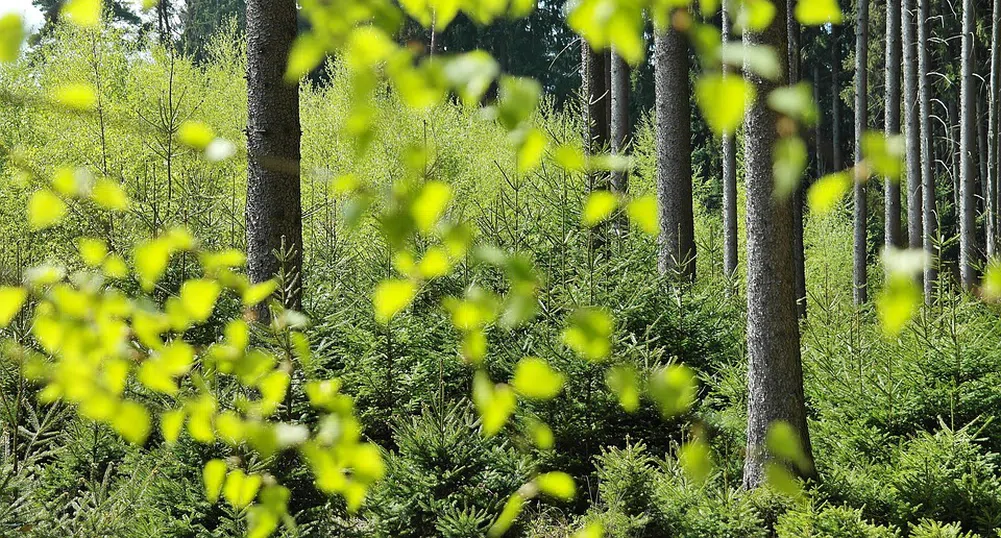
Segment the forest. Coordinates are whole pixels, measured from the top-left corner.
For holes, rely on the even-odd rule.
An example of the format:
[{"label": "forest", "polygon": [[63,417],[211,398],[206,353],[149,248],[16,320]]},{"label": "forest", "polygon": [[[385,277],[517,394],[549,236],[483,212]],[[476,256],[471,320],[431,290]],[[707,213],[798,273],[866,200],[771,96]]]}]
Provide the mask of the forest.
[{"label": "forest", "polygon": [[1001,538],[1001,225],[1001,0],[565,0],[2,0],[0,31],[0,538],[298,537],[779,538]]}]

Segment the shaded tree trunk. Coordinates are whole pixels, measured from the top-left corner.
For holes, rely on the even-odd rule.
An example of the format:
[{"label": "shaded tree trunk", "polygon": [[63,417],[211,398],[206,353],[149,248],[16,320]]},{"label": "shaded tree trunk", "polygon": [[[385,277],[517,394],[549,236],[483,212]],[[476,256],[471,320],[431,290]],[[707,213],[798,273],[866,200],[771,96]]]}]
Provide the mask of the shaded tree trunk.
[{"label": "shaded tree trunk", "polygon": [[[610,124],[612,153],[616,155],[627,155],[630,136],[629,98],[630,86],[630,69],[626,61],[617,54],[612,54],[611,59],[611,67],[610,71],[611,79],[610,91],[611,95],[611,119]],[[613,191],[620,194],[626,194],[628,187],[628,170],[617,170],[612,172],[611,180]],[[623,233],[626,229],[626,223],[622,218],[618,218],[614,223],[617,233]]]},{"label": "shaded tree trunk", "polygon": [[832,101],[831,108],[832,120],[831,124],[832,140],[832,163],[830,167],[831,172],[839,170],[844,166],[843,147],[841,126],[840,70],[842,61],[838,37],[840,28],[836,25],[832,25],[830,41],[831,47],[831,93]]},{"label": "shaded tree trunk", "polygon": [[969,291],[976,285],[976,272],[975,265],[977,260],[976,229],[976,171],[974,167],[973,155],[976,143],[975,111],[976,105],[975,82],[973,78],[975,17],[973,0],[962,0],[962,24],[960,98],[960,160],[959,167],[960,263],[960,278],[963,289]]},{"label": "shaded tree trunk", "polygon": [[[815,170],[816,176],[819,177],[827,173],[822,147],[822,142],[824,139],[823,123],[824,114],[820,111],[814,128]],[[815,61],[812,66],[812,70],[814,99],[821,111],[824,109],[821,104],[820,81],[821,81],[820,62]]]},{"label": "shaded tree trunk", "polygon": [[[302,221],[300,191],[300,154],[299,87],[284,80],[285,62],[297,31],[297,13],[295,0],[249,0],[247,4],[248,172],[246,218],[249,277],[255,284],[273,278],[282,270],[296,281],[285,283],[291,290],[286,301],[286,307],[300,309],[302,293]],[[281,268],[275,253],[285,248],[285,266]],[[267,307],[263,302],[257,313],[264,320],[267,316]]]},{"label": "shaded tree trunk", "polygon": [[[868,56],[868,0],[858,0],[856,34],[855,93],[855,165],[859,166],[863,159],[861,143],[863,135],[868,127],[868,74],[867,70]],[[866,224],[867,218],[866,177],[861,177],[856,173],[854,185],[853,278],[853,296],[855,305],[861,305],[867,301],[867,231]]]},{"label": "shaded tree trunk", "polygon": [[[795,286],[795,295],[797,306],[797,312],[800,318],[807,318],[807,302],[805,280],[805,259],[803,209],[805,185],[805,179],[792,195],[793,201],[793,251]],[[798,21],[793,16],[796,0],[786,0],[787,58],[788,85],[794,85],[800,81],[800,27]]]},{"label": "shaded tree trunk", "polygon": [[910,248],[921,248],[923,243],[922,238],[923,231],[922,218],[922,181],[920,169],[920,151],[919,110],[917,66],[917,45],[915,31],[916,5],[914,0],[903,0],[902,25],[904,113],[906,140],[906,159],[907,216],[908,244]]},{"label": "shaded tree trunk", "polygon": [[[736,150],[734,133],[724,133],[722,139],[722,167],[723,201],[724,245],[724,271],[727,278],[733,278],[736,273],[738,262],[738,241],[736,167]],[[723,0],[722,7],[722,40],[724,44],[730,41],[730,23],[727,11],[729,0]],[[732,76],[728,67],[724,66],[723,71],[724,76]]]},{"label": "shaded tree trunk", "polygon": [[582,92],[585,108],[587,131],[586,151],[590,154],[598,153],[609,148],[610,131],[608,114],[610,97],[607,85],[605,59],[604,54],[594,51],[582,38],[581,42],[582,50],[581,72],[582,78]]},{"label": "shaded tree trunk", "polygon": [[[805,411],[792,249],[793,229],[793,201],[791,197],[779,201],[773,194],[774,184],[772,154],[777,138],[776,128],[777,114],[767,106],[766,100],[775,83],[750,74],[749,79],[757,89],[757,96],[745,119],[745,168],[747,195],[747,286],[748,410],[747,448],[743,479],[744,487],[755,488],[765,481],[765,465],[769,460],[765,440],[769,426],[778,421],[785,421],[799,433],[807,458],[811,453]],[[744,32],[744,46],[764,45],[780,51],[786,50],[785,2],[776,2],[776,21],[760,34]]]},{"label": "shaded tree trunk", "polygon": [[930,68],[928,46],[928,26],[927,22],[930,0],[918,0],[919,12],[917,19],[918,80],[920,131],[921,169],[923,216],[922,221],[924,238],[922,243],[928,259],[924,272],[924,291],[926,305],[933,301],[935,283],[938,277],[936,268],[938,254],[934,239],[936,232],[936,190],[933,169],[933,157],[934,137],[930,118],[931,114],[930,85],[928,75]]},{"label": "shaded tree trunk", "polygon": [[987,163],[986,210],[986,250],[988,258],[992,258],[996,255],[997,217],[998,206],[999,140],[998,126],[1001,103],[1001,39],[1001,0],[993,0],[992,4],[990,58],[990,72],[988,92],[988,120]]},{"label": "shaded tree trunk", "polygon": [[655,40],[655,68],[657,172],[657,187],[660,211],[659,271],[666,274],[675,274],[686,280],[694,280],[696,247],[694,237],[691,162],[690,98],[687,38],[673,27],[663,31],[658,31]]},{"label": "shaded tree trunk", "polygon": [[[885,133],[887,137],[900,134],[900,115],[901,101],[900,96],[901,45],[900,41],[901,25],[901,9],[900,0],[888,0],[886,10],[885,87]],[[900,187],[898,179],[884,178],[885,211],[884,218],[884,234],[885,246],[903,247],[901,228],[901,206]]]}]

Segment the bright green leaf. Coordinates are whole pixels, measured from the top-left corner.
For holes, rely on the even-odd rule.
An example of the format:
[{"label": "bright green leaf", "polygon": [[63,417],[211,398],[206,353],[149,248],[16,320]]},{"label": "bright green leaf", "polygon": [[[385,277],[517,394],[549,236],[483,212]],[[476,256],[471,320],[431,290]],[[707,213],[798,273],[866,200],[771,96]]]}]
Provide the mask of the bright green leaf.
[{"label": "bright green leaf", "polygon": [[658,203],[656,197],[652,195],[646,195],[633,200],[627,205],[626,212],[631,222],[642,230],[646,234],[652,236],[656,236],[660,233],[658,209]]},{"label": "bright green leaf", "polygon": [[192,319],[197,322],[206,322],[214,310],[216,302],[221,292],[220,284],[216,281],[204,279],[192,279],[183,283],[180,292],[180,298],[182,306]]},{"label": "bright green leaf", "polygon": [[227,470],[227,465],[223,460],[217,459],[212,459],[205,464],[202,471],[202,475],[206,496],[210,503],[216,503],[222,491],[223,485]]},{"label": "bright green leaf", "polygon": [[102,5],[101,0],[69,0],[63,5],[61,14],[76,25],[86,27],[97,25],[100,21]]},{"label": "bright green leaf", "polygon": [[9,63],[13,62],[18,58],[22,44],[25,40],[26,34],[21,16],[16,13],[9,13],[0,17],[0,63]]},{"label": "bright green leaf", "polygon": [[746,111],[755,98],[755,91],[752,85],[742,77],[715,75],[703,75],[696,82],[695,93],[700,110],[712,130],[718,135],[735,132],[743,120]]},{"label": "bright green leaf", "polygon": [[29,226],[34,230],[39,230],[51,227],[57,224],[63,219],[66,214],[68,209],[66,203],[51,191],[46,189],[42,189],[33,193],[29,201],[28,208],[28,214]]},{"label": "bright green leaf", "polygon": [[606,220],[610,217],[617,207],[618,203],[617,197],[609,191],[605,190],[600,190],[590,193],[585,203],[582,220],[585,226],[592,227]]},{"label": "bright green leaf", "polygon": [[837,0],[798,0],[794,10],[795,17],[798,22],[805,26],[818,26],[826,24],[841,24],[843,20],[843,15]]},{"label": "bright green leaf", "polygon": [[541,492],[564,501],[571,501],[576,494],[576,486],[574,480],[569,474],[562,472],[548,472],[536,477],[535,482]]},{"label": "bright green leaf", "polygon": [[383,280],[375,289],[373,299],[376,320],[383,324],[388,323],[392,318],[411,304],[417,292],[416,284],[408,280]]},{"label": "bright green leaf", "polygon": [[816,181],[809,188],[807,194],[807,202],[809,207],[812,212],[818,215],[823,215],[829,213],[844,196],[849,190],[852,185],[852,180],[851,175],[847,172],[836,172],[825,176]]},{"label": "bright green leaf", "polygon": [[5,286],[0,288],[0,327],[7,327],[21,309],[27,297],[27,291],[19,287],[9,287]]},{"label": "bright green leaf", "polygon": [[558,394],[564,384],[564,376],[550,367],[546,361],[536,357],[525,357],[519,361],[515,369],[514,376],[511,383],[515,390],[524,397],[544,400],[553,398]]}]

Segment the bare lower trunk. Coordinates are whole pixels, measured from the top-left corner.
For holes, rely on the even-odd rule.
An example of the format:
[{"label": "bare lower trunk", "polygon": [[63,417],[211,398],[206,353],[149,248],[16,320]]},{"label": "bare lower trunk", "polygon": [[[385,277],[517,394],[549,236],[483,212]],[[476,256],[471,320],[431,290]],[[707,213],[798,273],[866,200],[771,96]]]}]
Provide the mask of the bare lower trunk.
[{"label": "bare lower trunk", "polygon": [[[900,35],[901,31],[901,12],[900,0],[888,0],[886,11],[885,87],[885,132],[887,137],[900,134],[900,85],[901,51]],[[886,246],[903,247],[901,228],[901,203],[899,179],[884,178],[885,209],[884,232]]]},{"label": "bare lower trunk", "polygon": [[[859,165],[863,159],[861,144],[862,137],[868,127],[868,74],[867,70],[868,52],[868,0],[858,0],[856,38],[855,89],[855,166]],[[867,302],[867,206],[865,177],[856,177],[854,185],[853,296],[856,306]]]},{"label": "bare lower trunk", "polygon": [[[629,101],[630,81],[630,72],[628,64],[617,54],[613,54],[611,58],[610,80],[611,102],[611,119],[610,124],[612,153],[616,155],[628,155],[630,134]],[[612,191],[624,195],[628,190],[628,170],[616,170],[611,173]],[[620,234],[626,230],[626,223],[620,218],[614,222],[616,230]]]},{"label": "bare lower trunk", "polygon": [[904,112],[906,139],[907,228],[908,232],[908,244],[910,248],[921,248],[923,243],[922,238],[923,231],[922,218],[922,181],[920,169],[920,152],[919,109],[917,71],[917,47],[915,31],[916,6],[914,0],[903,0],[902,20]]},{"label": "bare lower trunk", "polygon": [[675,275],[685,280],[693,280],[696,273],[691,168],[690,95],[688,65],[688,49],[686,37],[672,27],[663,32],[658,31],[655,40],[655,71],[657,150],[657,186],[660,209],[659,268],[662,273]]},{"label": "bare lower trunk", "polygon": [[960,218],[960,276],[963,289],[969,291],[976,285],[977,246],[976,241],[976,171],[974,167],[973,154],[976,142],[975,111],[975,83],[973,79],[974,52],[973,47],[975,24],[973,0],[963,0],[961,61],[960,144],[959,214]]},{"label": "bare lower trunk", "polygon": [[[805,412],[792,250],[793,222],[793,198],[778,199],[773,195],[774,183],[771,155],[777,139],[776,128],[777,115],[764,101],[776,84],[752,75],[748,78],[758,88],[757,96],[745,119],[745,139],[747,206],[747,282],[748,409],[747,447],[743,481],[745,488],[755,488],[765,480],[765,467],[769,460],[765,440],[769,426],[781,420],[799,431],[807,457],[811,454]],[[780,51],[786,49],[785,2],[778,2],[775,22],[761,34],[744,33],[745,46],[764,45]]]},{"label": "bare lower trunk", "polygon": [[[722,166],[723,200],[724,248],[724,270],[727,278],[735,277],[738,261],[738,241],[736,171],[736,150],[734,133],[724,133],[722,139]],[[725,44],[730,38],[730,22],[727,13],[727,5],[730,0],[723,0],[722,19],[722,40]],[[728,74],[728,69],[724,66],[724,76],[733,76]]]},{"label": "bare lower trunk", "polygon": [[930,92],[928,74],[930,69],[928,49],[928,29],[927,24],[929,0],[918,0],[919,14],[917,19],[918,61],[918,86],[920,113],[921,174],[923,195],[923,246],[929,260],[924,271],[924,290],[926,303],[930,304],[934,296],[934,287],[938,276],[936,271],[938,253],[935,246],[936,220],[935,178],[933,172],[933,146],[934,142],[930,117],[931,111]]},{"label": "bare lower trunk", "polygon": [[832,141],[832,163],[830,169],[834,171],[840,170],[844,166],[843,147],[841,125],[840,69],[842,60],[838,44],[839,26],[833,25],[831,29],[831,65],[832,75],[831,92],[832,102],[831,107],[832,121],[831,125]]},{"label": "bare lower trunk", "polygon": [[[793,194],[793,252],[796,302],[798,316],[805,319],[807,315],[807,302],[805,280],[805,261],[803,209],[805,183],[801,183]],[[787,37],[787,63],[788,83],[792,85],[798,83],[800,79],[800,27],[793,14],[796,0],[786,0],[787,19],[786,23]]]},{"label": "bare lower trunk", "polygon": [[[254,284],[273,278],[282,270],[296,280],[285,284],[292,289],[286,300],[286,307],[301,309],[302,249],[302,224],[300,190],[300,135],[298,84],[290,84],[284,81],[284,64],[297,31],[296,0],[249,0],[247,4],[248,116],[248,178],[246,216],[249,277]],[[283,248],[289,255],[285,257],[285,267],[281,268],[275,253]],[[263,302],[257,313],[263,318],[267,316],[267,308]]]},{"label": "bare lower trunk", "polygon": [[988,163],[986,197],[986,251],[989,258],[996,256],[997,214],[998,207],[999,139],[998,127],[1001,102],[1001,37],[1001,0],[994,0],[992,4],[990,58],[990,75],[988,93],[988,125],[987,158]]}]

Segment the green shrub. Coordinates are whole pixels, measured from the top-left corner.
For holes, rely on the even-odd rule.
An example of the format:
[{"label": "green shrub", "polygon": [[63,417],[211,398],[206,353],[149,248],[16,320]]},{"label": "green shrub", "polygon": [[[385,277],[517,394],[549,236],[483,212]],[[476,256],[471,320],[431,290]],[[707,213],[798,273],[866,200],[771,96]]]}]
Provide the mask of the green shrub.
[{"label": "green shrub", "polygon": [[811,503],[802,508],[791,510],[779,517],[775,530],[777,538],[890,538],[899,536],[897,529],[874,525],[863,520],[861,510],[838,506],[825,506],[819,509]]}]

